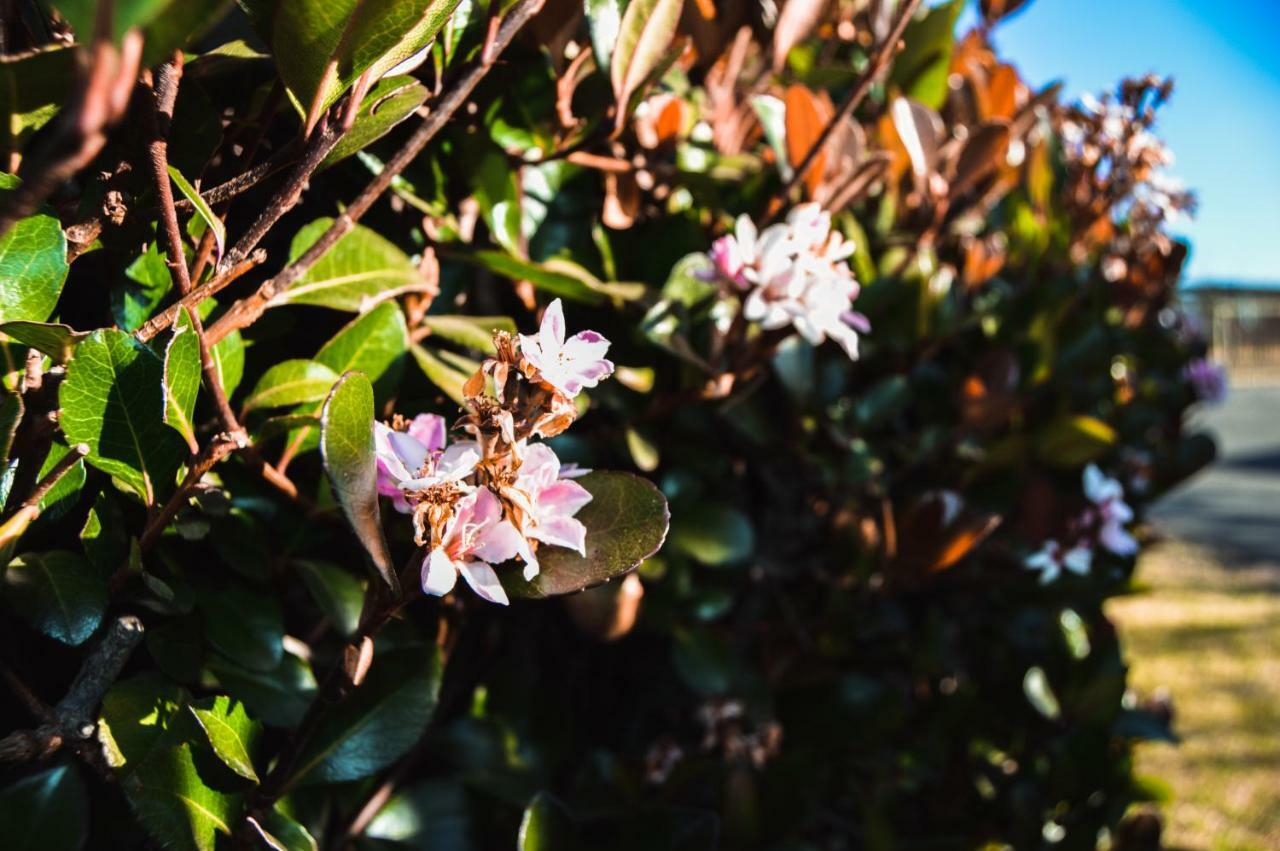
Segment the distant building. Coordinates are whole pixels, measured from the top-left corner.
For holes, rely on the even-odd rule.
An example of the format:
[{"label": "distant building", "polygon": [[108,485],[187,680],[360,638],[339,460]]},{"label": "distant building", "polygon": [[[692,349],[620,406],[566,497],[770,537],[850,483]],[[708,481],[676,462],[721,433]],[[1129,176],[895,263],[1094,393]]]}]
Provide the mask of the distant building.
[{"label": "distant building", "polygon": [[1213,357],[1230,368],[1232,372],[1280,368],[1280,282],[1202,280],[1181,286],[1183,302],[1203,320],[1205,333],[1211,340]]}]

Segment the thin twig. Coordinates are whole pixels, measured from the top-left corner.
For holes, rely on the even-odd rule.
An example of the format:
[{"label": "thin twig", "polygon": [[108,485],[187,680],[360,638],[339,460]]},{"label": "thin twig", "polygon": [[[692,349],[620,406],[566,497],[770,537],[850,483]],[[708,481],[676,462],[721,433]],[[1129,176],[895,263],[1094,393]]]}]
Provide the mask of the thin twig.
[{"label": "thin twig", "polygon": [[904,0],[892,29],[850,93],[801,161],[783,188],[771,198],[763,224],[771,223],[781,212],[786,201],[801,182],[834,133],[854,112],[895,56],[904,33],[922,0]]},{"label": "thin twig", "polygon": [[40,480],[26,500],[22,503],[22,507],[38,507],[40,503],[60,480],[78,463],[90,452],[89,444],[79,443],[72,446],[69,452],[59,460],[44,478]]},{"label": "thin twig", "polygon": [[[140,550],[145,551],[152,546],[164,529],[186,503],[194,487],[214,466],[237,448],[237,442],[228,435],[220,434],[211,441],[191,465],[182,483],[172,496],[148,524],[139,541]],[[121,575],[119,571],[112,579],[113,585],[119,584],[117,580]]]},{"label": "thin twig", "polygon": [[247,327],[260,317],[271,300],[285,291],[300,278],[345,235],[351,231],[359,220],[390,186],[393,180],[407,167],[465,103],[473,90],[492,68],[498,55],[509,45],[519,31],[542,7],[545,0],[522,0],[505,15],[493,43],[494,49],[489,56],[482,55],[459,78],[404,145],[384,166],[382,170],[306,252],[276,275],[262,284],[256,293],[235,303],[208,330],[213,343],[235,330]]},{"label": "thin twig", "polygon": [[265,261],[267,256],[265,250],[259,248],[250,257],[238,264],[227,272],[216,276],[204,284],[197,287],[163,312],[153,317],[136,332],[134,336],[140,342],[146,343],[172,325],[183,308],[194,311],[198,305],[215,295],[248,272]]},{"label": "thin twig", "polygon": [[[201,192],[202,199],[212,206],[232,199],[293,164],[297,153],[295,146],[286,146],[259,164],[224,182]],[[194,203],[184,198],[174,202],[178,212],[189,213],[194,211]]]}]

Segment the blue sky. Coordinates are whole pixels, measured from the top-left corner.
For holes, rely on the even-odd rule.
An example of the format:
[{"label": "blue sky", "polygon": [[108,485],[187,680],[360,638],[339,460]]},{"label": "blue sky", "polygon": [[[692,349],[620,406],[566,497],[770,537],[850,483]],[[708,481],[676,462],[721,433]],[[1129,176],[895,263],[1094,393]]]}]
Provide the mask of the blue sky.
[{"label": "blue sky", "polygon": [[1177,89],[1155,128],[1178,157],[1170,171],[1199,193],[1201,209],[1195,221],[1174,229],[1192,241],[1192,256],[1186,279],[1280,280],[1280,50],[1275,42],[1280,29],[1279,0],[1032,0],[1030,5],[1002,24],[993,35],[1001,56],[1017,65],[1025,78],[1036,86],[1061,79],[1066,97],[1109,88],[1124,75],[1151,72],[1174,75]]}]

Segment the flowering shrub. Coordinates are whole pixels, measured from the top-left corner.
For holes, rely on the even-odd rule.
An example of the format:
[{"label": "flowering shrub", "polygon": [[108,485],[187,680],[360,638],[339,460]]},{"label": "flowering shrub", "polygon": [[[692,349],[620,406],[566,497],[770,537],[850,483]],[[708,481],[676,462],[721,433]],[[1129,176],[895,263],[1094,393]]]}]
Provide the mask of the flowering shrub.
[{"label": "flowering shrub", "polygon": [[1186,249],[1165,226],[1195,208],[1154,128],[1170,85],[1147,77],[1078,104],[1030,87],[989,43],[991,28],[1024,3],[981,0],[977,28],[954,36],[963,1],[397,0],[18,1],[2,9],[9,174],[0,175],[0,603],[4,608],[0,807],[9,848],[819,849],[912,847],[1124,848],[1124,812],[1153,788],[1131,772],[1133,742],[1172,736],[1167,712],[1128,690],[1121,643],[1102,607],[1129,588],[1149,504],[1212,459],[1213,442],[1185,426],[1187,409],[1222,399],[1226,380],[1174,293]]}]

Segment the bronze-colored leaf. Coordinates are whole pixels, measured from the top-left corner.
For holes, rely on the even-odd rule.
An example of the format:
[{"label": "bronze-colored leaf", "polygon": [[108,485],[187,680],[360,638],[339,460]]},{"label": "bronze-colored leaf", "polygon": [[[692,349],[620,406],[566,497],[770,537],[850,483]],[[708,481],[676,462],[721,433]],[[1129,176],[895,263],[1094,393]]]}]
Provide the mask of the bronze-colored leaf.
[{"label": "bronze-colored leaf", "polygon": [[999,167],[1007,154],[1010,138],[1007,122],[999,121],[985,124],[973,130],[961,150],[957,161],[955,173],[950,184],[952,197],[957,197],[975,187]]},{"label": "bronze-colored leaf", "polygon": [[[788,161],[793,169],[798,168],[821,135],[833,112],[829,102],[825,103],[804,86],[795,84],[788,87],[784,95],[785,115],[785,138]],[[817,155],[804,175],[803,180],[808,196],[814,198],[822,184],[826,169],[827,153],[825,149]]]},{"label": "bronze-colored leaf", "polygon": [[773,69],[775,73],[780,72],[785,66],[788,55],[793,47],[808,37],[817,26],[829,4],[829,0],[787,0],[780,13],[773,32]]}]

